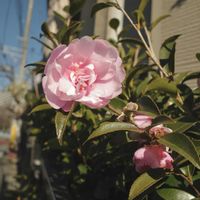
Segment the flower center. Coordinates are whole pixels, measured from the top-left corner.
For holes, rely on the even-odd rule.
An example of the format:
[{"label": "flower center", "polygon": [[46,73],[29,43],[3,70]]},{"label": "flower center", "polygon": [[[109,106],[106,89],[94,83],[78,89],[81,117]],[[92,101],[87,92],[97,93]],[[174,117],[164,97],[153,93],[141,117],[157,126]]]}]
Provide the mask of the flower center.
[{"label": "flower center", "polygon": [[94,71],[94,66],[93,64],[83,65],[82,63],[78,64],[76,62],[73,66],[72,71],[70,73],[70,78],[72,83],[76,89],[77,93],[78,92],[86,91],[91,84],[96,80],[96,75]]}]

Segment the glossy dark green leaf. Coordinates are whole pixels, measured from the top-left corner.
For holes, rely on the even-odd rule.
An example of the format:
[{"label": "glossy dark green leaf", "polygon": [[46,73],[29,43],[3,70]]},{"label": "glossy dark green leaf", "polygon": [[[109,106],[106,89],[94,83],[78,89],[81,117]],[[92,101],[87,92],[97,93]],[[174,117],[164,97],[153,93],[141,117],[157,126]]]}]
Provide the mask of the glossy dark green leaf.
[{"label": "glossy dark green leaf", "polygon": [[200,60],[200,53],[198,53],[197,52],[196,57],[198,60],[199,62]]},{"label": "glossy dark green leaf", "polygon": [[170,128],[174,130],[172,131],[175,133],[183,133],[189,129],[196,124],[193,122],[185,122],[177,121],[177,122],[170,124],[169,125]]},{"label": "glossy dark green leaf", "polygon": [[131,43],[135,45],[137,45],[144,46],[143,42],[140,40],[135,38],[129,37],[125,37],[121,39],[117,42],[120,43],[126,43],[130,44]]},{"label": "glossy dark green leaf", "polygon": [[63,142],[63,137],[67,124],[68,118],[66,113],[63,113],[59,111],[56,112],[55,120],[55,124],[57,137],[60,144],[61,146]]},{"label": "glossy dark green leaf", "polygon": [[136,126],[130,123],[122,122],[105,122],[101,124],[100,125],[96,130],[94,130],[88,138],[87,141],[104,135],[112,133],[116,131],[126,131],[126,130],[128,131],[141,132]]},{"label": "glossy dark green leaf", "polygon": [[139,5],[138,10],[143,13],[149,1],[150,0],[141,0]]},{"label": "glossy dark green leaf", "polygon": [[189,164],[180,168],[181,172],[192,181],[192,177],[194,173],[195,169],[195,167],[191,164]]},{"label": "glossy dark green leaf", "polygon": [[148,65],[139,65],[132,68],[132,69],[127,72],[125,83],[126,87],[126,89],[128,88],[131,81],[132,80],[134,80],[134,76],[141,71],[141,73],[144,73],[150,71],[152,68]]},{"label": "glossy dark green leaf", "polygon": [[149,96],[144,96],[140,98],[137,103],[139,104],[139,112],[140,110],[155,115],[160,115],[160,112],[158,107],[151,97]]},{"label": "glossy dark green leaf", "polygon": [[53,50],[53,47],[50,47],[49,45],[35,37],[32,37],[30,38],[38,42],[47,48],[51,50]]},{"label": "glossy dark green leaf", "polygon": [[185,191],[179,189],[173,188],[163,188],[161,189],[160,189],[156,191],[159,197],[160,197],[164,200],[191,200],[196,197],[191,194]]},{"label": "glossy dark green leaf", "polygon": [[177,84],[183,83],[182,82],[187,75],[191,73],[189,72],[180,72],[182,73],[178,73],[174,74],[174,80],[176,83]]},{"label": "glossy dark green leaf", "polygon": [[110,27],[116,31],[118,29],[120,21],[119,23],[119,20],[116,18],[112,18],[109,23]]},{"label": "glossy dark green leaf", "polygon": [[144,22],[145,20],[144,14],[141,10],[137,9],[132,12],[134,13],[132,13],[135,18],[137,18],[137,23],[141,25],[143,24],[140,22]]},{"label": "glossy dark green leaf", "polygon": [[66,23],[66,18],[61,15],[61,14],[56,11],[53,11],[53,12],[57,19],[59,19],[61,22]]},{"label": "glossy dark green leaf", "polygon": [[106,3],[99,3],[95,4],[92,8],[91,15],[92,18],[96,13],[96,12],[109,7],[116,7],[118,10],[119,8],[118,4],[117,4],[113,2],[108,2]]},{"label": "glossy dark green leaf", "polygon": [[146,137],[145,133],[132,132],[128,132],[127,135],[127,141],[130,142],[135,141],[139,141],[144,139],[145,141]]},{"label": "glossy dark green leaf", "polygon": [[173,119],[167,116],[163,115],[160,115],[158,116],[154,119],[153,120],[152,124],[157,124],[168,123],[172,123],[175,121]]},{"label": "glossy dark green leaf", "polygon": [[159,169],[155,169],[145,173],[141,174],[133,183],[129,192],[129,195],[128,200],[132,200],[143,194],[145,192],[150,188],[152,187],[161,180],[165,175],[164,171]]},{"label": "glossy dark green leaf", "polygon": [[200,155],[200,140],[193,140],[193,142],[197,150],[199,155]]},{"label": "glossy dark green leaf", "polygon": [[70,36],[76,32],[79,32],[81,28],[82,23],[78,21],[74,21],[71,25],[67,27],[68,26],[64,26],[58,31],[57,36],[58,41],[63,44],[68,44],[69,42],[69,40]]},{"label": "glossy dark green leaf", "polygon": [[25,67],[33,66],[40,67],[45,67],[46,63],[47,62],[34,62],[36,63],[31,63],[24,66]]},{"label": "glossy dark green leaf", "polygon": [[173,36],[164,41],[164,42],[161,47],[160,51],[159,55],[160,53],[160,62],[163,67],[169,72],[174,73],[175,69],[174,65],[175,63],[175,55],[176,39],[181,35],[177,35]]},{"label": "glossy dark green leaf", "polygon": [[144,15],[144,11],[149,1],[150,0],[141,0],[139,5],[138,9],[134,10],[133,15],[135,15],[137,19],[138,24],[142,21],[146,20],[145,19]]},{"label": "glossy dark green leaf", "polygon": [[70,5],[68,9],[66,6],[65,11],[69,11],[70,15],[73,17],[78,14],[81,10],[86,0],[70,0]]},{"label": "glossy dark green leaf", "polygon": [[52,41],[52,42],[55,46],[55,48],[58,44],[55,37],[53,33],[49,30],[48,25],[46,22],[44,22],[41,27],[41,29],[46,37]]},{"label": "glossy dark green leaf", "polygon": [[175,151],[184,157],[188,160],[196,167],[199,169],[200,169],[200,161],[199,156],[196,149],[194,144],[190,138],[183,134],[176,133],[172,133],[164,136],[158,140],[159,143],[169,147],[171,150]]},{"label": "glossy dark green leaf", "polygon": [[153,22],[152,23],[150,29],[151,30],[157,26],[161,21],[171,16],[172,15],[166,14],[168,15],[163,15],[159,17]]},{"label": "glossy dark green leaf", "polygon": [[200,72],[193,72],[188,74],[184,77],[183,82],[194,79],[200,78]]},{"label": "glossy dark green leaf", "polygon": [[128,103],[118,97],[113,99],[112,99],[109,104],[109,106],[113,107],[113,108],[119,112],[122,112],[123,109],[126,105]]},{"label": "glossy dark green leaf", "polygon": [[32,113],[46,110],[52,109],[52,107],[48,104],[42,104],[40,105],[39,105],[33,108],[30,113]]},{"label": "glossy dark green leaf", "polygon": [[155,79],[149,83],[147,88],[146,91],[156,90],[161,91],[168,93],[172,95],[176,95],[178,91],[176,84],[173,82],[169,82],[169,80],[165,78],[157,78]]}]

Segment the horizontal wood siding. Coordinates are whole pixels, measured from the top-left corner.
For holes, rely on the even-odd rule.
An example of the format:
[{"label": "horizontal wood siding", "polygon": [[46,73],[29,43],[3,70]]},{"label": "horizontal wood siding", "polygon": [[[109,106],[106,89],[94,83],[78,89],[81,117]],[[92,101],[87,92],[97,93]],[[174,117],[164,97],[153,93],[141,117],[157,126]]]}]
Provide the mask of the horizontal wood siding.
[{"label": "horizontal wood siding", "polygon": [[[163,0],[160,7],[161,11],[153,10],[151,12],[158,12],[164,14],[169,14],[172,16],[162,21],[159,30],[160,32],[160,41],[160,45],[165,39],[169,37],[177,34],[181,34],[180,38],[177,40],[176,63],[176,72],[189,71],[200,71],[200,63],[196,60],[195,54],[200,51],[200,0],[182,0],[183,3],[172,9],[172,6],[178,1],[174,0]],[[192,87],[196,87],[196,80],[189,83]],[[155,2],[161,0],[155,0],[154,4]]]}]

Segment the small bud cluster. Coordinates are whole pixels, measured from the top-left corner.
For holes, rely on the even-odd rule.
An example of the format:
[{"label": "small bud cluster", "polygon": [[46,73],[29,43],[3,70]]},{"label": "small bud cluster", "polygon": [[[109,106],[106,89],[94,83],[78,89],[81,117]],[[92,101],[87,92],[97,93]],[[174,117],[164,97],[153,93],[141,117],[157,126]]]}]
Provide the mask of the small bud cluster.
[{"label": "small bud cluster", "polygon": [[172,133],[171,129],[166,127],[162,124],[158,124],[154,126],[153,125],[153,117],[148,115],[142,114],[138,111],[139,106],[135,103],[131,102],[124,107],[122,114],[118,117],[118,121],[128,121],[134,124],[139,130],[147,135],[150,141],[148,145],[144,145],[144,147],[138,149],[134,154],[133,158],[133,162],[135,166],[137,172],[143,172],[150,168],[159,168],[172,169],[173,167],[172,162],[173,164],[173,159],[167,151],[167,147],[163,146],[165,145],[160,145],[157,141],[159,138],[164,136],[164,135]]}]

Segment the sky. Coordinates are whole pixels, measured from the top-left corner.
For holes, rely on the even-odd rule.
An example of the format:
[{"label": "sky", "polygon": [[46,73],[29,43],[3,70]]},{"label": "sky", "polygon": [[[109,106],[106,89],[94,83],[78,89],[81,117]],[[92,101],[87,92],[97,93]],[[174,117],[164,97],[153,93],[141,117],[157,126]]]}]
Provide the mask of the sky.
[{"label": "sky", "polygon": [[[0,0],[0,65],[10,65],[14,67],[16,72],[17,72],[19,65],[21,56],[20,51],[21,53],[22,41],[22,36],[24,32],[24,28],[26,20],[28,0]],[[42,48],[41,44],[30,38],[33,36],[38,38],[41,32],[40,28],[42,23],[47,20],[47,0],[34,0],[34,5],[30,31],[29,37],[29,44],[27,58],[27,63],[39,61],[42,57]],[[0,77],[0,89],[6,86],[9,82],[4,78]]]}]

